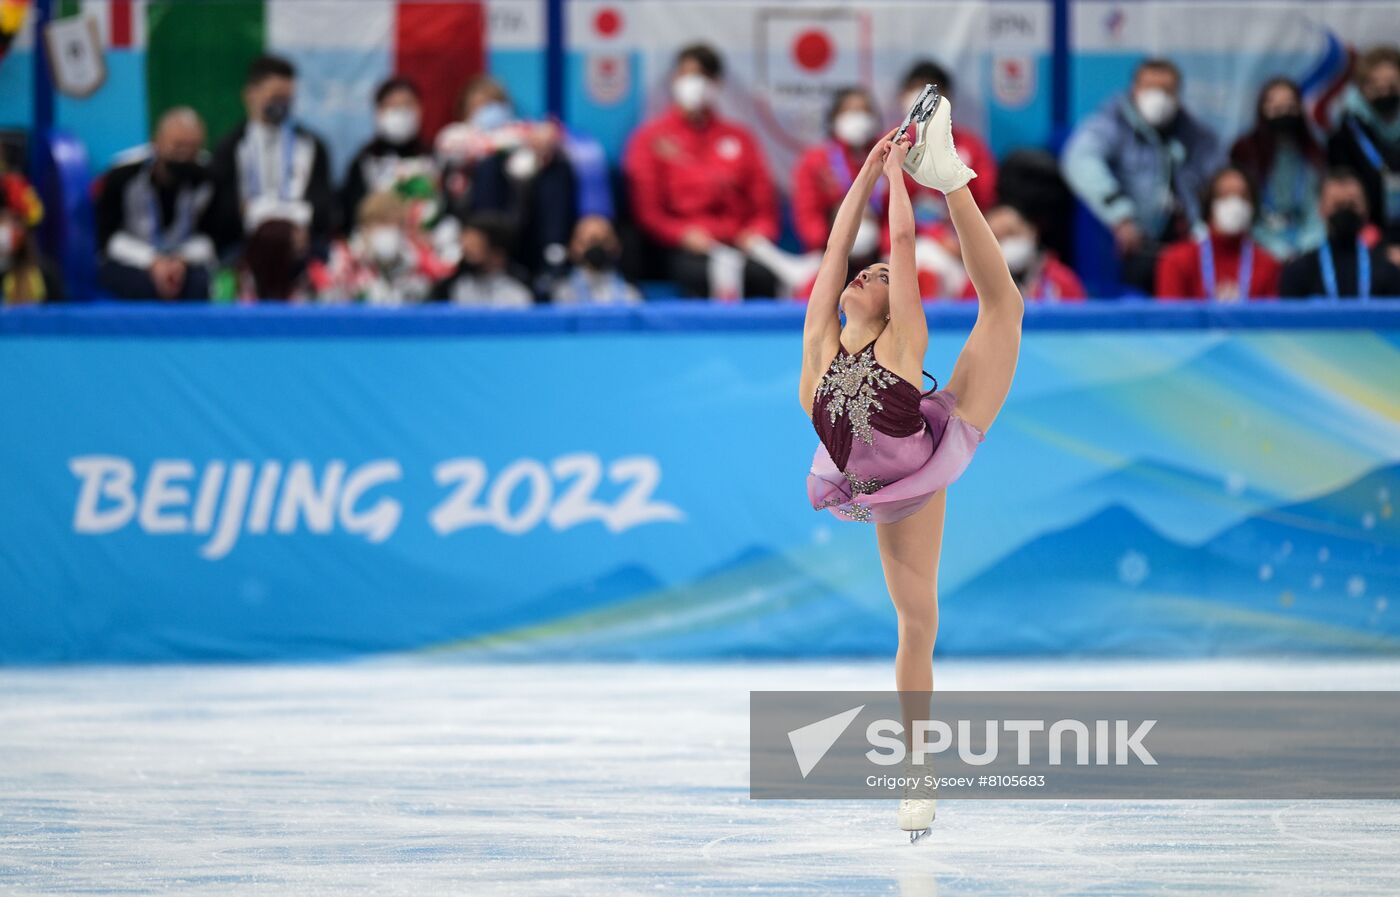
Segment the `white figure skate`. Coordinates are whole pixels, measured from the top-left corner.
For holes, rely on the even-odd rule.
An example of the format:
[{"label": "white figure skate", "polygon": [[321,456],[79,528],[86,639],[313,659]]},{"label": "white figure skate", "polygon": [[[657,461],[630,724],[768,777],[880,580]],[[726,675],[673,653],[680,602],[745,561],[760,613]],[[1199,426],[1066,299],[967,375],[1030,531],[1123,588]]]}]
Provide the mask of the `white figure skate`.
[{"label": "white figure skate", "polygon": [[900,133],[906,135],[912,123],[914,130],[911,145],[902,167],[916,182],[947,194],[966,185],[977,174],[962,162],[955,149],[951,131],[951,106],[948,99],[939,95],[935,85],[927,84],[906,117]]},{"label": "white figure skate", "polygon": [[905,785],[897,816],[900,828],[910,833],[910,844],[916,843],[922,838],[930,834],[931,824],[935,817],[936,801],[931,795],[935,793],[931,784],[925,782],[925,777],[932,777],[932,764],[922,766],[906,763],[904,770],[904,776],[918,779],[914,785]]}]

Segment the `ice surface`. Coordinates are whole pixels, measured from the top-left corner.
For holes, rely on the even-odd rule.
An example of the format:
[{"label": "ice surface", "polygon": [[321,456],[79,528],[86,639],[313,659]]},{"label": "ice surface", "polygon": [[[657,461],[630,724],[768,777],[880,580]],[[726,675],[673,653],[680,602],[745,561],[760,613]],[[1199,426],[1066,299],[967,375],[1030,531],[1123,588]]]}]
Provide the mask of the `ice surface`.
[{"label": "ice surface", "polygon": [[[1159,894],[1400,895],[1400,802],[1049,802],[941,801],[931,839],[912,847],[894,825],[894,801],[751,801],[747,795],[748,690],[892,688],[889,663],[653,665],[484,665],[394,658],[337,666],[104,667],[0,670],[0,894],[571,895],[659,894],[1122,895]],[[1078,688],[1393,689],[1400,685],[1400,662],[1290,660],[1175,662],[937,662],[936,685],[944,689]]]}]

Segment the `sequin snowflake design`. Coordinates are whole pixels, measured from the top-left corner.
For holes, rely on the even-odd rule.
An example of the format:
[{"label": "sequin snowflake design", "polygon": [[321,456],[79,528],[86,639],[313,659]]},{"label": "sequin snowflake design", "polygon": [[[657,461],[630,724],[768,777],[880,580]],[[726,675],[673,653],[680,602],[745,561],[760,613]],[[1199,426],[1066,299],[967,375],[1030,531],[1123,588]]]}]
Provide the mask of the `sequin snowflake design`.
[{"label": "sequin snowflake design", "polygon": [[842,413],[847,414],[854,436],[873,446],[873,430],[870,419],[873,410],[883,410],[884,406],[875,395],[878,388],[897,384],[899,377],[878,366],[874,357],[873,344],[856,355],[837,355],[818,388],[817,396],[829,396],[828,407],[830,422],[834,425]]},{"label": "sequin snowflake design", "polygon": [[883,485],[882,481],[874,477],[866,479],[855,477],[843,472],[849,484],[853,494],[871,494],[879,490]]},{"label": "sequin snowflake design", "polygon": [[868,506],[856,503],[852,503],[841,508],[841,510],[852,520],[866,522],[871,521],[871,511]]}]

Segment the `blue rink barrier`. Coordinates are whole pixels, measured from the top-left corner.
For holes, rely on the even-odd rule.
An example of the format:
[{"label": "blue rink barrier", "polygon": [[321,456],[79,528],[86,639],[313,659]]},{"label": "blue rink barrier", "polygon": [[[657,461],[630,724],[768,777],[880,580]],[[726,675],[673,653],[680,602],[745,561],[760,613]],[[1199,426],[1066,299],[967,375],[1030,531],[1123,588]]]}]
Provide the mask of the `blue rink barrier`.
[{"label": "blue rink barrier", "polygon": [[[416,309],[60,307],[0,313],[0,415],[7,427],[0,453],[0,663],[335,658],[389,651],[455,652],[467,657],[676,659],[892,654],[896,622],[884,586],[873,527],[812,510],[804,483],[818,441],[797,400],[802,305],[758,302],[732,307],[680,302],[635,307],[487,311]],[[1400,305],[1276,303],[1242,306],[1110,304],[1029,309],[1015,388],[968,471],[950,490],[940,572],[941,654],[1199,655],[1274,652],[1395,652],[1400,649],[1400,514]],[[976,310],[930,305],[929,371],[945,381]]]}]

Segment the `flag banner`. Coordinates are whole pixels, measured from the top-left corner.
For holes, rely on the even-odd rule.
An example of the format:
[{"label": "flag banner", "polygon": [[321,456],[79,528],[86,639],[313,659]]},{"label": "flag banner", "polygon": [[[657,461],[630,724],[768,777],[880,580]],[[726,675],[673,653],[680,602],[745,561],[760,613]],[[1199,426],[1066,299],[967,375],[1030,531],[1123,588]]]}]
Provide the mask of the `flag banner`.
[{"label": "flag banner", "polygon": [[[242,89],[248,62],[265,52],[285,56],[298,68],[298,91],[293,115],[325,138],[337,179],[357,148],[373,136],[373,91],[387,78],[398,75],[413,79],[424,95],[424,132],[430,140],[439,128],[459,115],[461,91],[474,75],[489,72],[505,83],[522,115],[540,116],[544,107],[544,0],[134,0],[60,0],[55,6],[56,16],[83,20],[94,29],[108,68],[106,83],[86,98],[60,97],[56,120],[86,145],[96,173],[108,166],[114,156],[147,140],[155,120],[171,106],[191,105],[206,119],[211,145],[243,119]],[[0,126],[27,126],[31,118],[32,26],[19,30],[10,59],[0,62]]]},{"label": "flag banner", "polygon": [[1183,105],[1220,133],[1226,144],[1254,125],[1258,88],[1268,79],[1282,74],[1300,83],[1314,120],[1324,127],[1333,123],[1348,77],[1352,53],[1378,45],[1400,43],[1400,19],[1393,4],[1368,0],[1330,0],[1326,4],[1299,0],[1278,0],[1265,4],[1243,0],[1156,0],[1128,4],[1112,0],[1075,0],[1070,5],[1071,114],[1077,119],[1095,110],[1110,96],[1127,89],[1134,65],[1145,56],[1167,56],[1179,65],[1183,73]]},{"label": "flag banner", "polygon": [[801,2],[754,4],[715,0],[678,4],[655,0],[575,0],[568,4],[566,40],[569,58],[566,113],[571,121],[591,128],[615,158],[622,152],[627,136],[645,118],[660,112],[669,102],[669,78],[678,50],[694,42],[709,43],[721,53],[725,69],[719,111],[752,128],[763,146],[774,177],[783,188],[802,150],[826,138],[826,114],[837,90],[860,85],[874,93],[887,129],[897,125],[907,110],[899,106],[900,80],[913,63],[931,59],[947,67],[955,81],[957,122],[987,136],[994,152],[1047,142],[1050,135],[1049,65],[1052,48],[1052,3],[1035,0],[997,0],[993,2]]}]

